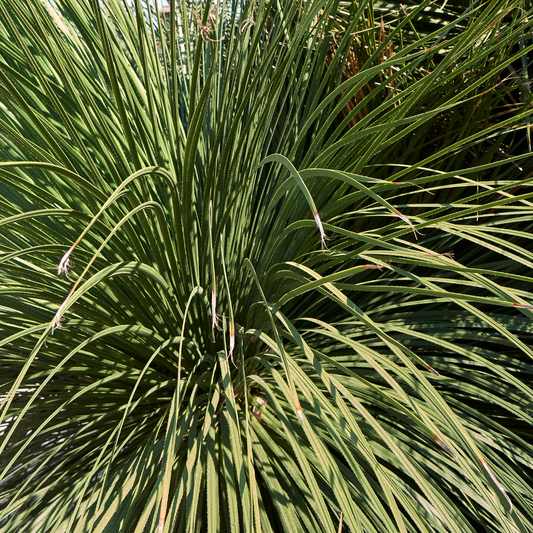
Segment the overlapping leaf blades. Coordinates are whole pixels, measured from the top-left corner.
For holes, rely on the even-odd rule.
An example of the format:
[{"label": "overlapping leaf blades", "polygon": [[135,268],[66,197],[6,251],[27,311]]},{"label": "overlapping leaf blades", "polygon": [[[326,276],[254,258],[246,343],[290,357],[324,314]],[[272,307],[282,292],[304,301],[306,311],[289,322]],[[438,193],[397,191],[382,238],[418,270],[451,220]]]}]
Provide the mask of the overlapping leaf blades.
[{"label": "overlapping leaf blades", "polygon": [[4,531],[329,531],[406,532],[528,531],[533,523],[532,383],[531,158],[524,151],[530,109],[528,77],[531,23],[525,4],[509,2],[474,3],[447,25],[438,17],[422,29],[427,13],[439,11],[427,1],[380,24],[370,6],[335,2],[171,3],[167,19],[138,1],[9,1],[0,3],[0,136],[1,394],[0,525]]}]

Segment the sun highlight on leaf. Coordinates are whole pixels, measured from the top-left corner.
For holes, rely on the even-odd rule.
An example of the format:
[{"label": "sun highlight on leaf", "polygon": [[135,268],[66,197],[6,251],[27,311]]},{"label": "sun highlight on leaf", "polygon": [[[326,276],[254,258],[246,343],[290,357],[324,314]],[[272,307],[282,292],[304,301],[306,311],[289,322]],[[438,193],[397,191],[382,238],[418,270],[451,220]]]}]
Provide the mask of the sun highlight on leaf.
[{"label": "sun highlight on leaf", "polygon": [[530,2],[509,0],[392,3],[309,0],[191,2],[124,0],[1,0],[0,11],[0,532],[283,533],[527,533],[533,530],[533,280],[533,158],[530,148],[533,9]]}]

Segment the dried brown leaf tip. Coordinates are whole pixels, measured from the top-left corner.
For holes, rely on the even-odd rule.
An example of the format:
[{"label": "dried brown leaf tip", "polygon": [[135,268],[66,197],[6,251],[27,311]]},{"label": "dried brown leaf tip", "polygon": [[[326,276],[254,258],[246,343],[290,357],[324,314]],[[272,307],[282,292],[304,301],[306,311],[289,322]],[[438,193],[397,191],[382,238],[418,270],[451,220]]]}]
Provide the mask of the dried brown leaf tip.
[{"label": "dried brown leaf tip", "polygon": [[411,228],[415,237],[415,239],[418,239],[417,235],[419,234],[422,235],[415,227],[413,223],[409,220],[409,218],[396,209],[394,209],[394,214],[409,225]]},{"label": "dried brown leaf tip", "polygon": [[201,36],[204,41],[219,42],[223,39],[214,39],[210,37],[210,32],[215,29],[216,19],[216,15],[213,11],[208,14],[208,21],[210,24],[210,26],[204,25],[202,21],[200,16],[195,12],[194,12],[196,16],[199,30]]},{"label": "dried brown leaf tip", "polygon": [[533,305],[529,304],[517,303],[514,302],[510,305],[512,305],[512,307],[524,309],[533,309]]},{"label": "dried brown leaf tip", "polygon": [[60,262],[57,270],[58,274],[59,275],[63,274],[68,275],[68,273],[70,269],[70,249],[63,257]]},{"label": "dried brown leaf tip", "polygon": [[322,250],[327,250],[326,242],[327,236],[326,238],[325,232],[323,228],[322,222],[319,215],[317,210],[315,209],[316,210],[312,213],[320,233]]},{"label": "dried brown leaf tip", "polygon": [[58,329],[60,329],[62,327],[61,322],[61,316],[59,310],[58,311],[54,317],[51,327],[51,335],[53,335],[55,330]]},{"label": "dried brown leaf tip", "polygon": [[229,356],[233,362],[233,353],[235,346],[235,328],[233,323],[230,323],[229,336]]},{"label": "dried brown leaf tip", "polygon": [[434,434],[433,437],[434,441],[445,451],[451,455],[452,455],[455,459],[456,455],[450,447],[436,434]]},{"label": "dried brown leaf tip", "polygon": [[67,297],[58,309],[55,315],[51,325],[51,335],[53,335],[55,330],[62,327],[61,320],[62,314],[67,303],[69,299],[72,295],[76,288],[75,284],[69,293]]},{"label": "dried brown leaf tip", "polygon": [[363,265],[364,269],[365,270],[376,269],[381,271],[383,267],[382,265],[372,264],[365,264],[367,265]]},{"label": "dried brown leaf tip", "polygon": [[252,411],[253,416],[259,421],[257,422],[261,422],[261,410],[259,409],[255,406],[253,406]]},{"label": "dried brown leaf tip", "polygon": [[64,255],[61,260],[58,266],[58,275],[65,274],[68,278],[68,274],[71,266],[70,261],[70,257],[72,253],[81,240],[83,235],[83,233],[74,243]]},{"label": "dried brown leaf tip", "polygon": [[426,366],[427,370],[433,374],[434,375],[438,377],[440,376],[440,373],[438,372],[432,367],[428,364]]}]

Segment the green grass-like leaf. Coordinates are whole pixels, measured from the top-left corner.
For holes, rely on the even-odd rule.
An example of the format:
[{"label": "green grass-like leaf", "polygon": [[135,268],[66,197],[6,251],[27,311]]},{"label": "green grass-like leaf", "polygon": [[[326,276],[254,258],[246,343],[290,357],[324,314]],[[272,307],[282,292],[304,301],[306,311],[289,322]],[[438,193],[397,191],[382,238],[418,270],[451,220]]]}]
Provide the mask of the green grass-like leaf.
[{"label": "green grass-like leaf", "polygon": [[530,154],[532,11],[528,1],[369,4],[319,0],[172,2],[165,11],[157,1],[4,0],[0,6],[0,528],[6,532],[323,532],[526,533],[533,529],[533,246],[533,159]]}]

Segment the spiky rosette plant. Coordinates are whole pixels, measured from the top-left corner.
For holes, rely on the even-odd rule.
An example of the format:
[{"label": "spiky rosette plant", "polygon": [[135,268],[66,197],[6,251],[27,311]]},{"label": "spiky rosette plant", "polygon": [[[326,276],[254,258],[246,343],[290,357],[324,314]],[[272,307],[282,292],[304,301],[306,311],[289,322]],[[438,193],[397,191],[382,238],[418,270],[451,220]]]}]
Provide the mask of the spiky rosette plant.
[{"label": "spiky rosette plant", "polygon": [[[338,2],[289,0],[250,2],[171,2],[167,17],[158,4],[112,0],[5,0],[0,3],[0,392],[1,396],[0,525],[3,532],[340,531],[369,532],[527,532],[533,528],[532,364],[533,316],[531,162],[527,147],[532,16],[523,3],[500,0],[473,4],[457,18],[412,40],[413,29],[429,1],[409,10],[385,30],[367,3],[353,4],[337,25]],[[353,57],[364,58],[353,70],[346,67]]]}]

